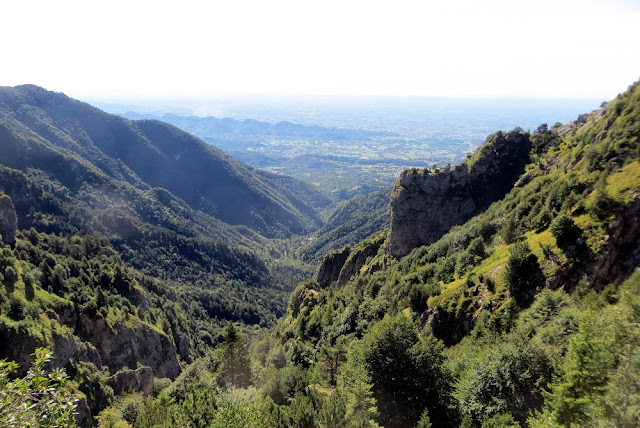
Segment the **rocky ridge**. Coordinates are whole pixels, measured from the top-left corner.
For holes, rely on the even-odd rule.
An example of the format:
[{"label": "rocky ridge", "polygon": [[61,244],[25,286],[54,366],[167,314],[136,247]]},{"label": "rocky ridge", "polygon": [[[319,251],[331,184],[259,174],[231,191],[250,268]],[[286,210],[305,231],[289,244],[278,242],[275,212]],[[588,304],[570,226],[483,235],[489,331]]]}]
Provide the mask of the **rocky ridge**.
[{"label": "rocky ridge", "polygon": [[408,254],[412,249],[433,243],[450,230],[452,226],[461,224],[476,214],[487,208],[491,203],[503,197],[513,186],[529,160],[530,143],[528,133],[515,130],[508,133],[498,132],[489,136],[486,143],[471,157],[465,162],[453,168],[447,166],[434,173],[427,170],[417,169],[405,170],[395,182],[391,197],[391,228],[388,240],[385,246],[386,251],[395,257],[401,257]]}]

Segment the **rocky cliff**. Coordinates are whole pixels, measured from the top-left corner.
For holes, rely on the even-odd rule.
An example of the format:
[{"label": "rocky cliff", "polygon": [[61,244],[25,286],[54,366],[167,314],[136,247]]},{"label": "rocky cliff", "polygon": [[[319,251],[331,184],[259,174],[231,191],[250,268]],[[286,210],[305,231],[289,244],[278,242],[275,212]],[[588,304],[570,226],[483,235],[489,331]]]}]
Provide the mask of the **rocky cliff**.
[{"label": "rocky cliff", "polygon": [[622,206],[617,210],[615,218],[608,227],[608,233],[605,237],[606,243],[600,256],[595,264],[590,282],[591,288],[601,289],[608,284],[613,283],[619,285],[640,265],[640,195],[635,195],[630,203]]},{"label": "rocky cliff", "polygon": [[332,282],[337,281],[343,266],[350,254],[350,247],[345,247],[345,248],[325,254],[316,276],[318,282],[321,287],[328,287]]},{"label": "rocky cliff", "polygon": [[530,143],[529,134],[515,130],[507,133],[498,132],[489,136],[486,142],[466,161],[454,168],[446,167],[434,173],[427,170],[413,169],[404,171],[394,185],[391,197],[391,229],[385,249],[392,255],[398,257],[406,255],[414,248],[435,242],[453,226],[461,224],[476,214],[487,208],[491,203],[503,197],[513,186],[529,160]]},{"label": "rocky cliff", "polygon": [[0,329],[0,342],[4,345],[0,357],[18,362],[20,366],[19,374],[23,374],[33,361],[32,353],[36,347],[51,347],[54,352],[53,366],[64,367],[71,361],[83,361],[91,363],[98,367],[106,366],[112,375],[136,362],[149,367],[154,376],[174,379],[181,371],[177,356],[176,346],[170,338],[157,328],[132,316],[127,320],[119,320],[110,325],[99,313],[93,315],[86,312],[79,312],[73,305],[60,309],[59,313],[49,310],[45,315],[52,327],[50,337],[29,331],[12,322],[3,322]]},{"label": "rocky cliff", "polygon": [[[316,279],[321,287],[327,287],[333,282],[337,282],[338,285],[344,285],[358,274],[364,274],[363,269],[369,260],[376,255],[383,244],[386,236],[384,232],[364,241],[353,249],[346,247],[340,250],[329,253],[324,257],[317,274]],[[371,273],[378,268],[369,265],[366,273]]]},{"label": "rocky cliff", "polygon": [[15,237],[18,224],[18,221],[15,209],[12,201],[10,197],[0,193],[0,234],[2,237],[2,243],[12,245],[15,241]]}]

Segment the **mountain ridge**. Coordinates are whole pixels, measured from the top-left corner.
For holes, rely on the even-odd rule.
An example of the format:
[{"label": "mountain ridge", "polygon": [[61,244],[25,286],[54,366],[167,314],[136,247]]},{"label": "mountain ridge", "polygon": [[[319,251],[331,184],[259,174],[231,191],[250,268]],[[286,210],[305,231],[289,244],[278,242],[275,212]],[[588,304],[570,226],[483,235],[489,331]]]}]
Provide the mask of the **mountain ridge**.
[{"label": "mountain ridge", "polygon": [[302,233],[319,226],[321,220],[308,203],[299,199],[284,187],[211,146],[170,125],[157,121],[132,122],[114,115],[110,115],[86,104],[32,85],[4,89],[0,90],[0,106],[8,116],[24,127],[42,135],[53,145],[80,155],[111,177],[125,180],[137,187],[164,187],[188,203],[192,208],[201,210],[230,224],[244,224],[270,236],[293,233]]}]

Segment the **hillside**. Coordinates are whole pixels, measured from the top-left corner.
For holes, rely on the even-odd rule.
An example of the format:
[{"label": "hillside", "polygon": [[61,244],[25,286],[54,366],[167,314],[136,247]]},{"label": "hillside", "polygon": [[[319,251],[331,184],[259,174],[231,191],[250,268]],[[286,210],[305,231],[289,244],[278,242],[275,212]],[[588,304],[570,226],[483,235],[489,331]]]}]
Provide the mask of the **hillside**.
[{"label": "hillside", "polygon": [[4,245],[0,252],[0,357],[19,362],[22,374],[33,358],[34,349],[45,346],[53,351],[54,367],[65,367],[72,376],[72,387],[81,397],[79,407],[84,424],[125,387],[147,392],[149,378],[175,378],[194,358],[204,356],[221,341],[221,331],[226,321],[238,322],[248,332],[271,326],[285,312],[287,291],[294,279],[307,277],[307,267],[282,258],[271,237],[285,237],[315,229],[321,222],[312,205],[322,202],[323,196],[310,186],[297,180],[251,169],[192,136],[169,125],[152,121],[133,122],[102,112],[86,104],[32,85],[13,88],[0,88],[0,233]]},{"label": "hillside", "polygon": [[390,215],[389,199],[390,195],[389,190],[383,190],[356,196],[337,205],[329,215],[323,227],[311,235],[309,242],[295,251],[303,261],[318,263],[326,253],[347,246],[356,244],[368,237],[389,227]]},{"label": "hillside", "polygon": [[[605,420],[604,425],[635,424],[639,420],[633,410],[613,406],[620,388],[627,388],[628,400],[640,399],[640,389],[618,384],[621,371],[632,370],[631,383],[640,378],[640,366],[629,360],[640,345],[632,326],[638,316],[632,312],[638,301],[638,275],[624,283],[640,265],[640,84],[636,84],[604,108],[554,130],[542,125],[532,135],[515,129],[505,137],[514,152],[491,150],[502,135],[494,134],[463,166],[436,172],[415,170],[403,173],[392,195],[392,225],[384,247],[381,243],[382,236],[364,241],[353,249],[325,257],[316,281],[303,282],[291,295],[288,317],[280,324],[275,337],[285,343],[300,341],[309,365],[319,356],[342,347],[361,356],[346,359],[346,365],[360,361],[379,407],[377,421],[388,427],[415,424],[426,407],[433,426],[455,426],[461,422],[478,426],[498,417],[532,426],[583,425]],[[492,192],[478,193],[478,181],[468,182],[465,176],[484,156],[492,166],[519,161],[523,149],[528,153],[526,164],[509,169],[502,188],[488,184]],[[404,353],[409,345],[428,347],[432,370],[440,370],[442,389],[412,390],[397,380],[422,367],[418,362],[421,354]],[[400,253],[394,243],[396,226],[416,236],[427,236],[424,242],[401,240],[406,246]],[[395,366],[387,376],[372,364],[383,350]],[[446,228],[428,221],[434,212],[450,212],[440,218],[450,223]],[[629,336],[611,336],[608,329],[615,324]],[[593,379],[583,379],[573,370],[589,370]],[[416,327],[421,338],[409,338]],[[350,281],[345,281],[345,271],[351,272]],[[579,353],[587,353],[587,360],[580,360]],[[369,257],[357,257],[370,249]]]},{"label": "hillside", "polygon": [[[290,296],[287,315],[267,336],[252,345],[253,381],[233,381],[225,367],[231,367],[230,356],[203,360],[193,367],[193,376],[207,376],[207,381],[189,388],[188,378],[179,379],[149,403],[132,396],[127,406],[136,405],[142,416],[133,420],[135,426],[150,426],[151,421],[170,416],[176,424],[207,418],[214,424],[243,420],[240,426],[499,427],[637,426],[640,419],[636,404],[640,402],[640,335],[640,315],[640,84],[635,84],[600,110],[580,117],[576,122],[551,128],[542,124],[533,134],[519,129],[489,136],[485,144],[460,167],[405,172],[396,185],[391,204],[392,229],[325,256],[315,279],[300,283]],[[187,412],[189,401],[180,398],[185,388],[195,396],[212,385],[222,386],[214,406],[202,398],[196,414]],[[394,226],[427,238],[423,241],[401,240],[405,249],[394,254]],[[481,182],[468,180],[468,173],[484,163],[486,174]],[[127,407],[117,404],[108,409],[116,421]],[[442,214],[438,223],[425,221],[434,209]],[[498,165],[508,169],[501,183]],[[170,410],[158,407],[161,402],[172,402]]]},{"label": "hillside", "polygon": [[[38,134],[2,109],[0,142],[8,141],[10,165],[0,167],[0,231],[6,243],[0,254],[0,335],[2,355],[20,362],[23,372],[36,345],[54,348],[54,365],[68,368],[84,425],[114,426],[369,427],[504,427],[637,426],[640,421],[640,332],[640,83],[601,108],[564,125],[490,134],[483,145],[458,167],[405,170],[392,190],[359,196],[340,204],[313,238],[298,248],[300,235],[276,234],[284,239],[271,240],[244,225],[228,225],[166,189],[149,186],[144,169],[65,137],[52,117],[38,121]],[[284,256],[292,250],[308,260],[322,259],[315,278],[299,282],[284,309],[284,275],[303,276]],[[300,190],[309,207],[321,205],[322,196],[288,178],[252,172],[279,185],[283,202]],[[114,118],[147,138],[162,140],[175,128]],[[159,157],[168,149],[158,143]]]},{"label": "hillside", "polygon": [[26,86],[0,88],[0,108],[2,124],[2,137],[6,147],[2,162],[6,166],[24,171],[33,168],[58,176],[60,171],[51,169],[60,166],[59,153],[80,157],[108,177],[125,182],[141,190],[163,187],[192,207],[231,225],[244,225],[266,236],[273,237],[307,232],[320,225],[319,217],[308,203],[292,193],[283,183],[263,174],[259,174],[215,148],[180,130],[163,122],[146,120],[133,122],[114,115],[110,115],[86,104],[38,87]]}]

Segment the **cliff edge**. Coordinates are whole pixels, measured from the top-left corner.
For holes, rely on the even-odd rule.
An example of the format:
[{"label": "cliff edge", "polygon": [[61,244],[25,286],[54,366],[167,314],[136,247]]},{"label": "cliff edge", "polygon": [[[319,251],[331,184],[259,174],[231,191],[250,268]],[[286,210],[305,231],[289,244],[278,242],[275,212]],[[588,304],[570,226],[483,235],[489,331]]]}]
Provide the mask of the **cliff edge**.
[{"label": "cliff edge", "polygon": [[528,134],[519,129],[505,133],[499,131],[489,136],[484,144],[468,160],[453,168],[448,166],[436,172],[420,169],[405,170],[395,182],[391,196],[391,229],[385,248],[388,253],[395,257],[401,257],[408,254],[412,249],[433,243],[450,230],[452,226],[461,224],[476,214],[487,208],[491,203],[500,199],[511,189],[530,159],[529,154],[531,146]]}]

